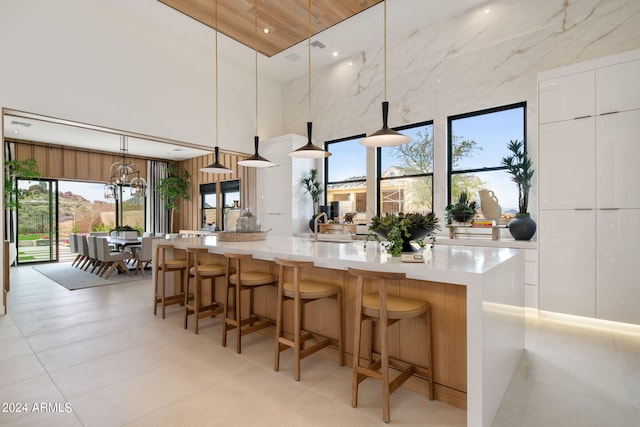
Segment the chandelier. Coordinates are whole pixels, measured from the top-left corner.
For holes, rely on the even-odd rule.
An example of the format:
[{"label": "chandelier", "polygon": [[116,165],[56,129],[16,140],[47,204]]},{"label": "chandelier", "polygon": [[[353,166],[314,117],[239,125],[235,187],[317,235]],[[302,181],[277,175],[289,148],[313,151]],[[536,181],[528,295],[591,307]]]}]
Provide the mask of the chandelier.
[{"label": "chandelier", "polygon": [[131,189],[131,195],[138,197],[146,197],[147,185],[146,180],[140,176],[139,168],[134,164],[127,160],[128,146],[128,140],[126,136],[120,136],[120,153],[121,159],[111,165],[109,175],[109,182],[105,184],[104,195],[106,199],[117,198],[118,192],[118,186],[129,185]]}]

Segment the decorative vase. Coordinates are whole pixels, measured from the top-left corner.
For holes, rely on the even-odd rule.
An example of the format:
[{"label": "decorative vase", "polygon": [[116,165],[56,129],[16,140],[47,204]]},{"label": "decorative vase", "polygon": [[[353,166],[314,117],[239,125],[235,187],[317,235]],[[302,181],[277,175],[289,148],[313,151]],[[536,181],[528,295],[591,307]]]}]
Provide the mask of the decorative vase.
[{"label": "decorative vase", "polygon": [[226,231],[235,231],[236,229],[237,221],[241,214],[241,209],[239,205],[239,200],[233,200],[233,206],[225,209],[224,211],[223,228]]},{"label": "decorative vase", "polygon": [[519,213],[509,222],[508,227],[511,234],[515,240],[522,240],[527,241],[532,238],[536,231],[536,225],[535,221],[531,218],[529,214],[523,213]]},{"label": "decorative vase", "polygon": [[502,208],[498,202],[498,200],[493,191],[485,189],[480,189],[479,192],[481,206],[481,210],[484,218],[487,220],[491,220],[496,221],[496,225],[500,221],[502,214]]},{"label": "decorative vase", "polygon": [[236,231],[244,233],[249,232],[259,232],[261,227],[260,221],[252,212],[250,207],[248,206],[242,214],[237,220],[236,227]]}]

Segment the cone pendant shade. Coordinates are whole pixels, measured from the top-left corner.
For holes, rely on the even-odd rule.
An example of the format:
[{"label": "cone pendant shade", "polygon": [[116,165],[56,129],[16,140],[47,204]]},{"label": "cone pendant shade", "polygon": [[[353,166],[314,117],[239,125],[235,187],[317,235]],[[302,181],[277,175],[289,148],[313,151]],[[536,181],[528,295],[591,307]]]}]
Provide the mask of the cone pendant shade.
[{"label": "cone pendant shade", "polygon": [[230,173],[233,171],[226,167],[221,163],[219,161],[219,147],[215,145],[214,150],[214,162],[207,166],[200,169],[201,172],[210,173]]},{"label": "cone pendant shade", "polygon": [[402,134],[388,127],[388,115],[389,103],[385,100],[382,104],[383,127],[360,141],[361,144],[366,146],[377,147],[402,145],[411,142],[412,138]]},{"label": "cone pendant shade", "polygon": [[237,162],[237,164],[242,166],[249,167],[254,167],[259,168],[275,166],[275,164],[271,162],[259,155],[258,151],[259,147],[259,136],[254,137],[255,150],[255,154],[247,158]]},{"label": "cone pendant shade", "polygon": [[289,156],[293,157],[302,158],[323,158],[328,157],[332,154],[330,152],[326,151],[312,143],[312,122],[307,122],[307,130],[308,142],[303,146],[289,153]]}]

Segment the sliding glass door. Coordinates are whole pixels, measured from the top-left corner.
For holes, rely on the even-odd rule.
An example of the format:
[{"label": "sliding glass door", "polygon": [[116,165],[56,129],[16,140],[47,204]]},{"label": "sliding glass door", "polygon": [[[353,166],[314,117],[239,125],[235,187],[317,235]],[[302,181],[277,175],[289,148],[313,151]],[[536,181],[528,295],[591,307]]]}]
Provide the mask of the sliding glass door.
[{"label": "sliding glass door", "polygon": [[21,207],[17,211],[16,223],[17,235],[16,243],[18,252],[17,263],[21,264],[39,262],[48,262],[57,261],[59,256],[58,233],[58,196],[57,181],[53,180],[39,179],[23,180],[18,178],[17,183],[18,189],[24,193],[20,203]]}]

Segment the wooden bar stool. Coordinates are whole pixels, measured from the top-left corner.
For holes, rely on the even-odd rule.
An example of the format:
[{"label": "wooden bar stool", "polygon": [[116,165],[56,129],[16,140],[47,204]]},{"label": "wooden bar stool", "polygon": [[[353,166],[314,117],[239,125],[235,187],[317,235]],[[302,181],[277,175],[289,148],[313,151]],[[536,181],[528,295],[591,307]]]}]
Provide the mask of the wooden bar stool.
[{"label": "wooden bar stool", "polygon": [[[155,270],[154,281],[154,315],[157,315],[157,305],[161,303],[162,311],[162,318],[165,319],[165,308],[167,305],[180,304],[184,304],[185,293],[184,292],[184,274],[186,271],[186,259],[166,259],[166,249],[173,249],[173,244],[169,243],[160,243],[156,245],[155,256],[153,262],[153,269]],[[165,288],[165,277],[166,273],[172,273],[180,271],[180,290],[179,294],[167,296]]]},{"label": "wooden bar stool", "polygon": [[[313,267],[313,261],[298,261],[276,258],[275,261],[279,266],[278,296],[277,303],[276,334],[274,370],[279,371],[280,352],[289,348],[294,348],[294,376],[296,381],[300,381],[300,360],[328,346],[332,342],[330,338],[302,330],[303,314],[303,308],[307,303],[326,298],[332,298],[336,300],[336,316],[338,336],[335,340],[339,351],[339,365],[343,366],[343,315],[342,292],[340,286],[312,280],[301,280],[301,269]],[[282,336],[282,329],[283,305],[286,300],[293,300],[293,340]],[[285,268],[293,268],[293,282],[285,282]],[[305,342],[311,338],[317,342],[305,348]]]},{"label": "wooden bar stool", "polygon": [[[269,319],[260,319],[253,311],[253,299],[254,289],[267,285],[275,285],[278,280],[277,276],[269,273],[257,271],[242,271],[241,266],[241,260],[252,260],[252,254],[225,253],[226,261],[226,273],[227,283],[223,310],[225,317],[223,326],[222,345],[226,347],[227,335],[228,330],[233,329],[237,329],[237,353],[241,354],[241,337],[250,333],[263,329],[272,325],[273,321]],[[241,295],[243,290],[249,290],[249,318],[242,319]],[[230,315],[229,292],[230,288],[235,288],[234,312],[233,319]],[[232,274],[232,267],[235,267],[235,274]]]},{"label": "wooden bar stool", "polygon": [[[205,263],[201,263],[202,255],[208,252],[208,248],[197,248],[189,247],[186,249],[187,257],[186,264],[188,269],[184,286],[185,293],[184,300],[185,311],[184,320],[184,328],[187,329],[188,325],[188,316],[193,313],[195,320],[195,334],[198,334],[198,327],[199,319],[210,317],[214,317],[218,314],[223,312],[223,305],[215,301],[215,283],[216,277],[220,277],[225,275],[225,264]],[[202,296],[202,281],[209,280],[211,287],[211,299],[208,305],[203,305]],[[192,291],[190,291],[190,284],[192,277],[194,280],[194,286]]]},{"label": "wooden bar stool", "polygon": [[[390,419],[390,395],[415,373],[426,379],[429,383],[429,398],[433,401],[433,356],[432,341],[431,308],[429,302],[387,294],[387,280],[400,280],[405,278],[405,273],[395,273],[371,271],[349,268],[348,272],[357,277],[355,315],[352,390],[352,406],[357,407],[358,389],[358,384],[368,377],[374,378],[382,381],[383,407],[383,420],[388,423]],[[428,347],[426,367],[420,367],[389,358],[388,352],[387,329],[400,320],[422,316],[425,320],[427,328],[426,338]],[[363,321],[378,322],[379,334],[380,358],[373,363],[371,356],[371,348],[367,349],[368,367],[360,364],[361,329]],[[379,284],[378,292],[363,294],[364,279],[371,279]],[[400,370],[400,374],[391,380],[389,367]]]}]

